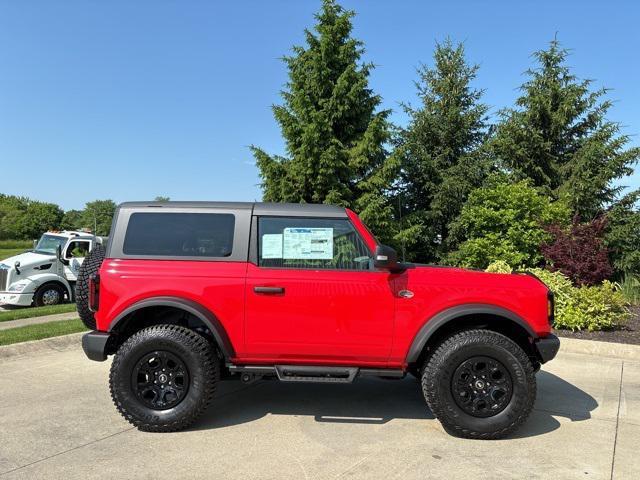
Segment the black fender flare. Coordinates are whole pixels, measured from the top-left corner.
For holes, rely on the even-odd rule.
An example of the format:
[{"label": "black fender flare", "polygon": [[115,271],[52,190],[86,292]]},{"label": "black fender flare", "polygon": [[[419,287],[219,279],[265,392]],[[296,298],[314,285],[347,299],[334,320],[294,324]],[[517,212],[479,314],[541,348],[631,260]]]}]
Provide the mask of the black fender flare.
[{"label": "black fender flare", "polygon": [[426,344],[431,337],[439,328],[452,321],[460,317],[472,315],[486,314],[501,317],[513,322],[521,327],[535,340],[538,336],[527,322],[522,317],[510,310],[490,304],[465,304],[446,309],[438,313],[426,321],[415,336],[407,354],[406,363],[413,363],[418,360]]},{"label": "black fender flare", "polygon": [[109,332],[114,332],[119,322],[120,322],[129,315],[141,309],[149,307],[165,306],[179,309],[187,312],[193,315],[204,323],[212,333],[222,353],[226,359],[230,358],[234,356],[234,349],[224,327],[215,315],[209,310],[197,302],[183,298],[167,296],[159,296],[145,299],[137,302],[131,305],[121,312],[111,323],[109,327]]}]

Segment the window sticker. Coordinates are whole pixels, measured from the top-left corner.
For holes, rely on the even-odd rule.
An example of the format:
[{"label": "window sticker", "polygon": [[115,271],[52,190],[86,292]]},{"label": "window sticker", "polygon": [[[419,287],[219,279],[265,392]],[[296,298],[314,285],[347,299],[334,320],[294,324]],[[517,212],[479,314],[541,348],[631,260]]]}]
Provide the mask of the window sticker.
[{"label": "window sticker", "polygon": [[283,234],[264,234],[262,237],[262,243],[261,258],[266,259],[283,259]]},{"label": "window sticker", "polygon": [[283,235],[283,259],[300,259],[329,260],[333,260],[333,228],[285,228]]}]

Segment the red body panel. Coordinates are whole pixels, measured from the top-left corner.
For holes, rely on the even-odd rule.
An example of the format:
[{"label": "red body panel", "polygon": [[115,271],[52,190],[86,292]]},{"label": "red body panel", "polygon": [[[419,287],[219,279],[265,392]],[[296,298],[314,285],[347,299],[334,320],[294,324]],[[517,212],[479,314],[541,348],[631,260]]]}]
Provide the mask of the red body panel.
[{"label": "red body panel", "polygon": [[[250,263],[167,260],[106,259],[100,269],[100,307],[96,315],[98,330],[107,331],[115,318],[128,307],[141,300],[161,296],[179,297],[198,303],[215,315],[225,329],[235,351],[234,363],[288,364],[336,364],[362,366],[405,366],[408,349],[421,327],[435,315],[449,308],[470,303],[494,305],[514,312],[527,322],[537,335],[545,337],[550,331],[547,315],[547,288],[535,278],[525,275],[490,274],[454,268],[418,266],[397,274],[380,271],[317,270],[262,268]],[[347,214],[371,250],[375,249],[376,241],[354,213],[348,210]],[[283,294],[261,294],[254,291],[255,286],[283,287]],[[413,293],[412,299],[397,296],[402,289]]]},{"label": "red body panel", "polygon": [[[276,363],[299,362],[305,360],[348,364],[363,362],[384,364],[389,357],[392,342],[395,298],[393,285],[388,273],[371,271],[308,270],[260,268],[250,264],[247,277],[245,339],[246,352],[252,361],[277,360]],[[254,291],[254,286],[275,286],[284,288],[284,294],[264,295]]]},{"label": "red body panel", "polygon": [[247,264],[239,262],[216,262],[196,261],[105,259],[100,270],[100,309],[95,314],[98,330],[108,330],[111,323],[126,308],[144,299],[162,296],[172,296],[191,300],[205,307],[221,321],[234,347],[239,350],[244,341],[244,293]]},{"label": "red body panel", "polygon": [[527,322],[534,332],[543,338],[551,332],[547,314],[547,287],[532,276],[521,274],[510,275],[502,274],[492,274],[455,268],[425,266],[407,270],[401,274],[394,275],[397,290],[410,290],[414,294],[413,298],[397,298],[394,337],[394,343],[390,359],[391,364],[402,363],[414,338],[422,326],[438,313],[459,305],[472,304],[484,304],[501,307],[518,315]]}]

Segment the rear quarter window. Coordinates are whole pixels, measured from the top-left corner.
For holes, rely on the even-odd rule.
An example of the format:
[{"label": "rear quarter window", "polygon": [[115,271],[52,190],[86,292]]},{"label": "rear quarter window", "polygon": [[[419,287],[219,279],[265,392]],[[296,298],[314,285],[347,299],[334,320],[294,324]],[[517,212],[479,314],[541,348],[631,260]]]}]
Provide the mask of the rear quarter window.
[{"label": "rear quarter window", "polygon": [[220,213],[152,213],[141,212],[131,214],[125,234],[122,251],[125,255],[132,256],[200,257],[218,258],[224,258],[232,255],[234,235],[235,219],[234,214]]}]

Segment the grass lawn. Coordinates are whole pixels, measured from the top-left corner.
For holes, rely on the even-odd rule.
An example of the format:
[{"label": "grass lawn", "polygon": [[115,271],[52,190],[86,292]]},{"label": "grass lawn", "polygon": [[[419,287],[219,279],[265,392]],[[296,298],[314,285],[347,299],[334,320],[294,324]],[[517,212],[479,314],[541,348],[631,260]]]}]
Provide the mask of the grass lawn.
[{"label": "grass lawn", "polygon": [[5,311],[0,311],[0,322],[41,316],[61,313],[72,312],[76,310],[76,305],[72,302],[67,304],[53,305],[53,306],[18,308]]},{"label": "grass lawn", "polygon": [[73,319],[14,328],[0,331],[0,346],[53,337],[79,332],[88,330],[79,319]]},{"label": "grass lawn", "polygon": [[31,241],[17,240],[0,240],[0,261],[15,255],[22,253],[27,250],[33,248],[33,244]]},{"label": "grass lawn", "polygon": [[28,246],[30,247],[20,248],[10,248],[8,249],[0,248],[0,262],[3,260],[18,254],[22,253],[26,250],[33,247]]}]

